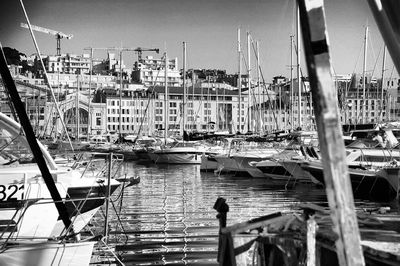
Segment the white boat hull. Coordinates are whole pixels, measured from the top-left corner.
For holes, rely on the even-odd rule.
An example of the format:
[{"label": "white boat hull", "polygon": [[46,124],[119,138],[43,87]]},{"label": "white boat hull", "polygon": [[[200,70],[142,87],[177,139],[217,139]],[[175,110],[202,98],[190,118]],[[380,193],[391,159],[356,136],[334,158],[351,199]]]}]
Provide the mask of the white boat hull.
[{"label": "white boat hull", "polygon": [[67,243],[52,243],[44,242],[46,243],[24,244],[11,247],[0,252],[0,265],[16,266],[27,265],[63,265],[76,266],[89,265],[94,245],[95,242]]},{"label": "white boat hull", "polygon": [[193,153],[180,153],[160,152],[157,152],[153,153],[149,153],[150,157],[154,163],[159,164],[201,164],[201,154]]}]

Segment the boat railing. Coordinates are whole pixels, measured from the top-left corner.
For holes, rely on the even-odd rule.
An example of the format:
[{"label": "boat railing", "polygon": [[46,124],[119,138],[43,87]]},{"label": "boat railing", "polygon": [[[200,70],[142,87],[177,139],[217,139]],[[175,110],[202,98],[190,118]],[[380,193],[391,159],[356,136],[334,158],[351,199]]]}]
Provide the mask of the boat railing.
[{"label": "boat railing", "polygon": [[[3,210],[15,211],[12,216],[9,220],[2,220],[0,227],[0,239],[2,240],[0,244],[0,250],[4,249],[10,241],[14,239],[14,235],[13,234],[17,232],[18,226],[22,221],[25,213],[29,207],[36,203],[39,199],[26,199],[19,201],[15,201],[9,202],[11,201],[0,202],[0,209]],[[8,235],[5,237],[6,233]]]}]

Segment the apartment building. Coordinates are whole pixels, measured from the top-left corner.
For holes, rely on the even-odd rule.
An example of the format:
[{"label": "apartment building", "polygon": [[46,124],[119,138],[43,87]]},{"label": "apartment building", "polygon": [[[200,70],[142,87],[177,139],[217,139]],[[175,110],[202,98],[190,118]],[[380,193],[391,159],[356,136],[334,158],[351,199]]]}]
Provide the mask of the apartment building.
[{"label": "apartment building", "polygon": [[[163,86],[165,83],[165,61],[163,58],[157,59],[152,56],[147,56],[135,63],[131,77],[133,82],[141,83],[146,86]],[[167,79],[168,86],[175,87],[179,86],[182,84],[180,71],[178,67],[178,58],[173,58],[168,60]]]}]

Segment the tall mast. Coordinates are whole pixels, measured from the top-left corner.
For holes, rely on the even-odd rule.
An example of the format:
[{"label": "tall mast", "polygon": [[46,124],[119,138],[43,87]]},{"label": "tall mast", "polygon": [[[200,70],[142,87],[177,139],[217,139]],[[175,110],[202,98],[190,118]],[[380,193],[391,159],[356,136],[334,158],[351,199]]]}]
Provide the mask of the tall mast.
[{"label": "tall mast", "polygon": [[168,65],[167,52],[164,53],[165,59],[165,70],[164,74],[165,80],[165,88],[164,107],[164,116],[165,120],[164,131],[165,145],[167,144],[167,140],[168,122],[168,113],[169,109],[167,105],[168,103],[168,84],[167,77]]},{"label": "tall mast", "polygon": [[206,106],[207,106],[206,110],[207,114],[207,133],[211,132],[210,131],[210,125],[209,121],[210,122],[209,118],[210,118],[208,115],[208,109],[209,111],[208,105],[211,104],[210,101],[210,76],[205,77],[207,78],[207,99],[206,97],[207,101]]},{"label": "tall mast", "polygon": [[[60,72],[58,68],[57,75],[57,86],[58,90],[56,91],[58,91],[57,98],[57,102],[59,102],[60,92],[61,88],[60,81]],[[55,131],[54,140],[57,140],[58,138],[58,113],[56,113],[55,126]],[[55,102],[54,104],[56,104]]]},{"label": "tall mast", "polygon": [[383,122],[383,114],[384,106],[383,102],[384,96],[384,75],[385,69],[386,51],[386,46],[384,46],[383,49],[383,59],[382,63],[381,80],[381,89],[380,106],[380,121]]},{"label": "tall mast", "polygon": [[120,56],[120,83],[119,100],[119,138],[118,142],[120,142],[122,138],[121,132],[122,126],[122,47],[121,45]]},{"label": "tall mast", "polygon": [[93,63],[93,48],[90,48],[90,69],[89,84],[88,101],[88,114],[87,131],[87,139],[89,142],[91,127],[91,109],[90,111],[91,105],[91,83],[92,79]]},{"label": "tall mast", "polygon": [[79,113],[79,94],[80,86],[79,73],[77,76],[77,85],[76,102],[76,140],[79,140],[79,129],[80,125],[79,120],[80,120]]},{"label": "tall mast", "polygon": [[185,126],[186,104],[186,66],[186,42],[183,42],[183,92],[182,111],[182,133],[181,135],[183,136],[185,130]]},{"label": "tall mast", "polygon": [[297,71],[298,99],[298,126],[301,127],[302,125],[301,117],[302,119],[301,110],[301,85],[300,62],[300,17],[299,13],[298,2],[297,3],[297,10],[296,15],[297,13],[296,26],[296,42],[297,52],[296,56],[297,66]]},{"label": "tall mast", "polygon": [[259,124],[258,122],[259,128],[259,134],[260,132],[260,135],[263,130],[262,110],[261,107],[262,102],[261,99],[261,93],[260,78],[260,74],[259,55],[259,41],[256,41],[256,50],[257,56],[256,60],[257,72],[257,78],[258,94],[258,98],[259,106],[258,104],[259,110]]},{"label": "tall mast", "polygon": [[293,131],[294,125],[294,97],[293,78],[293,37],[295,36],[291,35],[290,38],[290,112],[291,110],[290,118],[291,128]]},{"label": "tall mast", "polygon": [[238,100],[239,108],[238,106],[239,114],[239,130],[237,131],[241,132],[242,128],[241,119],[241,97],[242,99],[241,90],[241,52],[240,33],[240,28],[238,28],[238,39],[237,41],[238,45],[237,49],[238,47],[238,84],[239,102]]},{"label": "tall mast", "polygon": [[365,80],[366,72],[367,54],[367,45],[368,31],[368,27],[367,25],[365,29],[364,46],[364,54],[363,65],[362,84],[363,93],[362,96],[362,123],[365,123],[366,113],[365,107],[366,89],[366,84]]},{"label": "tall mast", "polygon": [[193,120],[192,125],[196,125],[197,128],[197,125],[194,112],[194,106],[195,90],[195,73],[193,68],[192,70],[192,104],[191,102],[192,110],[192,114]]},{"label": "tall mast", "polygon": [[[216,119],[217,131],[221,130],[220,129],[219,122],[220,124],[219,115],[219,110],[220,112],[219,105],[219,101],[218,96],[219,98],[218,89],[219,91],[219,86],[216,86],[216,99],[215,97],[216,101]],[[216,79],[213,73],[213,80],[214,84],[216,81]],[[214,88],[214,85],[213,86]]]},{"label": "tall mast", "polygon": [[248,73],[248,114],[248,131],[254,130],[251,128],[251,124],[252,114],[250,106],[251,100],[251,52],[250,54],[251,39],[250,32],[247,32],[247,49],[248,67],[247,71]]}]

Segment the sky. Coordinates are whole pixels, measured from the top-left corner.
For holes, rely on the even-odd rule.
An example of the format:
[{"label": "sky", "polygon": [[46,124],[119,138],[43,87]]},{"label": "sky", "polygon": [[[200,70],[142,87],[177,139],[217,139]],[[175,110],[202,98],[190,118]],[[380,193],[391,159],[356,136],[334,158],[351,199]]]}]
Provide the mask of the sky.
[{"label": "sky", "polygon": [[[61,53],[83,54],[85,47],[108,47],[119,46],[130,47],[159,48],[161,52],[167,51],[169,57],[177,57],[180,69],[182,65],[182,42],[187,42],[187,68],[225,69],[229,73],[238,73],[237,40],[237,28],[241,28],[242,49],[247,59],[246,32],[249,31],[253,39],[259,41],[261,66],[266,82],[270,82],[275,75],[290,76],[290,35],[295,35],[295,0],[289,0],[112,0],[23,0],[31,24],[75,35],[71,40],[61,40]],[[366,70],[376,76],[380,76],[381,68],[383,41],[368,5],[365,0],[326,0],[325,5],[332,63],[336,74],[362,73],[363,47],[365,26],[369,25],[368,51]],[[13,47],[27,55],[35,53],[34,46],[28,30],[20,27],[20,22],[26,22],[19,0],[0,0],[0,40],[3,46]],[[35,34],[42,54],[56,54],[56,42],[54,36],[36,32]],[[138,56],[132,52],[128,52],[123,55],[125,63],[132,65]],[[393,66],[389,58],[386,68],[390,74]],[[94,57],[104,57],[104,52],[96,51]],[[251,54],[252,69],[254,69],[255,55]],[[144,53],[144,55],[162,56],[152,53]],[[301,66],[306,71],[303,56]]]}]

